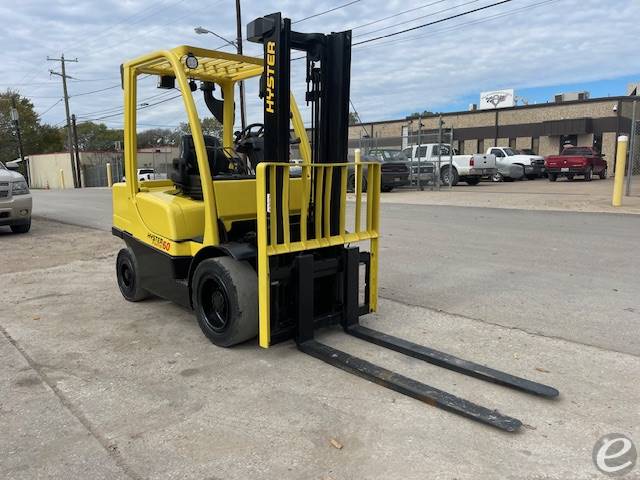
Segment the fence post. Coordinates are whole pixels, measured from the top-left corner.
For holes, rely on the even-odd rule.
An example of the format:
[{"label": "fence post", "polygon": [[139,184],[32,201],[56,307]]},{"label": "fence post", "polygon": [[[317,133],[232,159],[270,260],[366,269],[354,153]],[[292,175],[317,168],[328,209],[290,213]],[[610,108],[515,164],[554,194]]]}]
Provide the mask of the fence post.
[{"label": "fence post", "polygon": [[421,170],[422,166],[421,157],[421,140],[422,120],[422,113],[418,117],[418,145],[417,149],[418,163],[418,173],[417,178],[418,188],[420,191],[424,191],[424,187],[422,184],[422,179]]},{"label": "fence post", "polygon": [[632,117],[630,137],[629,150],[629,160],[627,177],[626,186],[626,191],[625,196],[630,196],[631,184],[635,160],[635,152],[637,140],[636,139],[636,132],[637,134],[636,125],[637,101],[638,100],[634,100],[633,104]]},{"label": "fence post", "polygon": [[629,137],[625,136],[618,137],[616,162],[615,165],[615,173],[612,206],[617,207],[622,206],[622,199],[624,184],[624,179]]},{"label": "fence post", "polygon": [[106,163],[107,183],[108,187],[111,188],[113,184],[112,173],[111,165],[110,163]]},{"label": "fence post", "polygon": [[64,174],[63,168],[59,170],[60,181],[61,189],[65,189]]},{"label": "fence post", "polygon": [[454,131],[453,127],[451,127],[450,132],[450,143],[449,147],[450,151],[449,166],[449,186],[448,184],[449,189],[452,189],[452,177],[451,173],[453,168],[452,161],[453,163],[453,143]]}]

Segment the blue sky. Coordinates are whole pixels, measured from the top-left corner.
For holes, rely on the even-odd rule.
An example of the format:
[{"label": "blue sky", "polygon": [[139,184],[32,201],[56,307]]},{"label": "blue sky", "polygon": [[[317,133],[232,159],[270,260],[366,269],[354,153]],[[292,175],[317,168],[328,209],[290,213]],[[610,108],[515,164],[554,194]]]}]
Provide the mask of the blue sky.
[{"label": "blue sky", "polygon": [[[544,102],[561,91],[590,90],[593,97],[625,94],[628,81],[640,81],[640,57],[635,40],[640,38],[640,2],[636,0],[514,0],[503,5],[405,34],[353,47],[352,99],[364,121],[391,119],[419,110],[447,111],[467,109],[469,103],[478,103],[479,92],[509,87],[531,102]],[[11,28],[0,30],[0,43],[3,47],[0,89],[12,88],[31,98],[45,122],[59,126],[64,123],[60,78],[48,75],[48,69],[59,67],[45,58],[63,53],[69,58],[78,57],[79,62],[69,64],[68,73],[77,79],[69,82],[71,109],[81,120],[104,117],[104,122],[113,127],[122,126],[122,93],[118,87],[120,63],[146,52],[184,44],[215,48],[222,43],[211,35],[196,35],[193,30],[199,24],[228,38],[235,37],[234,0],[83,0],[23,0],[17,8],[14,0],[0,0],[0,15]],[[355,43],[491,4],[497,0],[360,0],[350,6],[295,24],[297,30],[329,32],[353,28]],[[244,25],[259,15],[279,11],[295,21],[349,2],[344,0],[242,0]],[[141,126],[176,125],[185,119],[179,99],[172,99],[139,112]],[[304,62],[292,66],[292,84],[297,98],[304,98]],[[165,99],[148,80],[141,88],[140,98]],[[260,102],[254,97],[249,104],[250,121],[260,121]],[[260,46],[246,44],[247,54],[260,55]],[[250,97],[257,92],[256,84],[247,86]],[[309,111],[302,105],[303,116]]]},{"label": "blue sky", "polygon": [[[637,74],[629,75],[616,78],[596,81],[551,85],[542,87],[526,88],[520,88],[515,92],[517,96],[526,99],[530,104],[539,103],[553,102],[554,96],[559,93],[589,91],[592,98],[600,97],[619,96],[626,95],[628,83],[640,83],[640,72]],[[446,112],[467,110],[470,104],[478,104],[479,100],[479,93],[464,96],[459,100],[444,106],[441,111]]]}]

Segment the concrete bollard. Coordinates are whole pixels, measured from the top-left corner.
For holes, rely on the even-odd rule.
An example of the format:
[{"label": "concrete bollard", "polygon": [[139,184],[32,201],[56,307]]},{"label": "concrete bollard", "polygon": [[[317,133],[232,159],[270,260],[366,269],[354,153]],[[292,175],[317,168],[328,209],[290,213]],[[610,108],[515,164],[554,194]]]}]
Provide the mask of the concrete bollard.
[{"label": "concrete bollard", "polygon": [[64,173],[63,169],[60,169],[59,172],[60,183],[60,187],[61,189],[65,189]]},{"label": "concrete bollard", "polygon": [[616,160],[615,169],[615,173],[613,193],[612,204],[615,207],[622,206],[622,201],[626,163],[626,159],[627,155],[629,138],[626,136],[620,136],[618,139]]},{"label": "concrete bollard", "polygon": [[113,184],[112,175],[111,163],[106,163],[106,170],[108,187],[111,188]]}]

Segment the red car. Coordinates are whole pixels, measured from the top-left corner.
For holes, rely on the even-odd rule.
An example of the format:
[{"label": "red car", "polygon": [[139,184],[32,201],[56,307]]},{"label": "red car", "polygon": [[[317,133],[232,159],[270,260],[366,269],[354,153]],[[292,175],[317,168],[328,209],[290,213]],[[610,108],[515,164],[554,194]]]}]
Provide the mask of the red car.
[{"label": "red car", "polygon": [[591,147],[568,147],[563,150],[560,156],[548,156],[545,160],[545,169],[548,174],[549,181],[554,181],[561,176],[565,176],[569,180],[573,180],[574,176],[583,176],[585,181],[591,181],[593,175],[597,175],[602,179],[607,178],[607,162],[603,159],[603,155],[595,149]]}]

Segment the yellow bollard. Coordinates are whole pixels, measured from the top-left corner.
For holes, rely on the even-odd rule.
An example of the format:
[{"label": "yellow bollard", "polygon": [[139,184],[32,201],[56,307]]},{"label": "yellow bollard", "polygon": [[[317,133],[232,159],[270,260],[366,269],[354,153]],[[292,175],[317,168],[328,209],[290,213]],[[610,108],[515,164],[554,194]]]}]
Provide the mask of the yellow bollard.
[{"label": "yellow bollard", "polygon": [[617,152],[615,168],[615,174],[613,194],[612,205],[616,207],[622,206],[622,201],[624,181],[629,138],[625,136],[618,137]]},{"label": "yellow bollard", "polygon": [[110,187],[111,188],[113,184],[112,175],[111,165],[110,163],[106,163],[106,170],[108,187]]},{"label": "yellow bollard", "polygon": [[60,183],[61,189],[65,189],[64,174],[63,170],[61,168],[59,171]]}]

